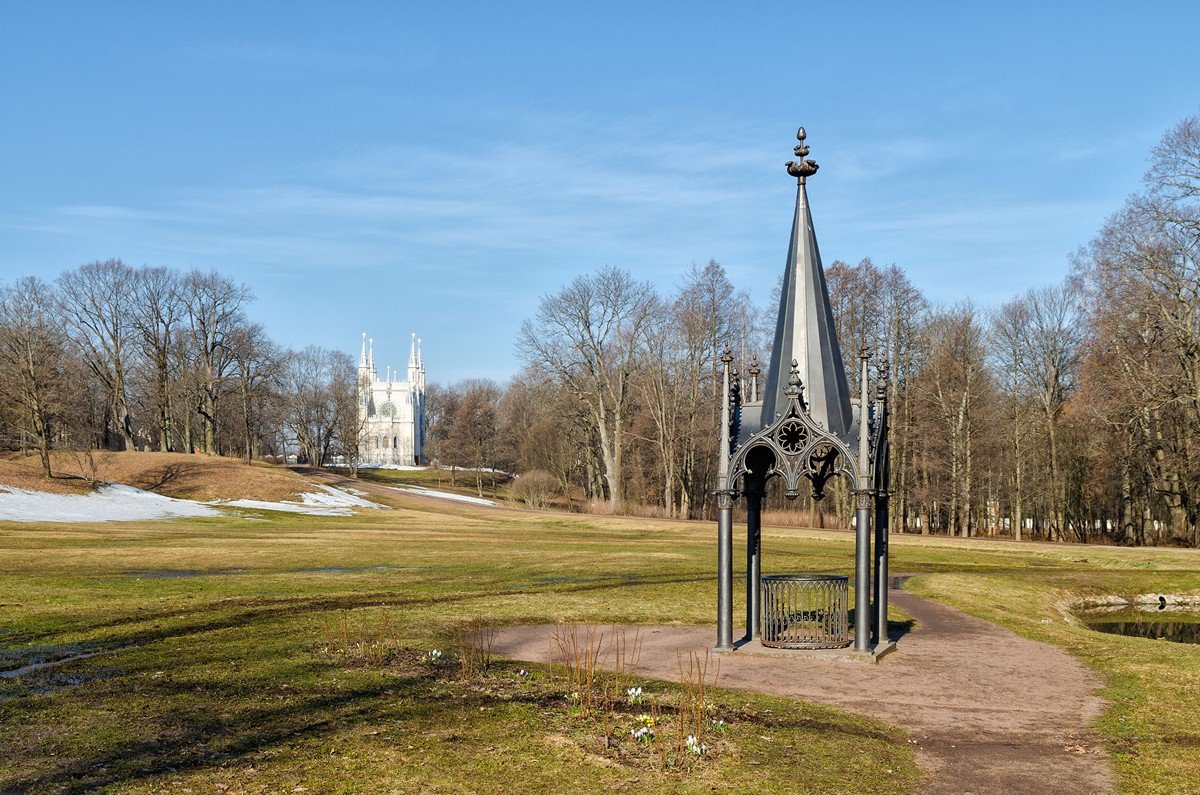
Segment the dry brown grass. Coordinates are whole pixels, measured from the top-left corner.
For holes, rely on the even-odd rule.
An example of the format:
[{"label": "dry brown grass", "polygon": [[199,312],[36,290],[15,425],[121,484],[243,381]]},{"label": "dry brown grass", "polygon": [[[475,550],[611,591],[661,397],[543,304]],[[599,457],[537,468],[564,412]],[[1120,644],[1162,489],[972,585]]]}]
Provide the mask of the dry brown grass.
[{"label": "dry brown grass", "polygon": [[48,479],[42,474],[40,459],[36,456],[18,456],[0,460],[0,485],[9,486],[22,489],[61,494],[82,494],[93,490],[91,484],[75,475],[63,475]]},{"label": "dry brown grass", "polygon": [[52,453],[52,469],[56,477],[47,479],[42,476],[36,456],[16,457],[0,461],[0,484],[55,493],[85,493],[92,488],[88,480],[125,484],[173,497],[203,501],[249,499],[275,501],[295,498],[301,493],[314,490],[309,481],[286,468],[260,463],[249,465],[240,460],[220,457],[174,453],[139,452],[96,452],[90,458],[65,451]]}]

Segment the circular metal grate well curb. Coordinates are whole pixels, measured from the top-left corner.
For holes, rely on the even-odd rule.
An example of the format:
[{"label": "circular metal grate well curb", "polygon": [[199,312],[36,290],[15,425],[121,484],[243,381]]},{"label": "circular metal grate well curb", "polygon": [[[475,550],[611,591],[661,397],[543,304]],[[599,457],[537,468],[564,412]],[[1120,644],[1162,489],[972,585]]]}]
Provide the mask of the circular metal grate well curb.
[{"label": "circular metal grate well curb", "polygon": [[786,574],[762,576],[761,642],[764,646],[785,649],[820,649],[845,647],[851,642],[849,623],[848,577],[840,575],[808,574]]}]

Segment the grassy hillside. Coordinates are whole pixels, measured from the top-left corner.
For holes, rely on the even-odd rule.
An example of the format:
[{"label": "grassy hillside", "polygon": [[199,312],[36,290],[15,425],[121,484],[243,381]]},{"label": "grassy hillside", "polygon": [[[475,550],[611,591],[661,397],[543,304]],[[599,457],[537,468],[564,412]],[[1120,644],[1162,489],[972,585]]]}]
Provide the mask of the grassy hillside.
[{"label": "grassy hillside", "polygon": [[[707,792],[740,790],[739,776],[761,776],[761,791],[918,792],[919,772],[902,731],[834,710],[723,692],[715,695],[710,755],[661,760],[626,739],[609,748],[596,715],[583,715],[568,686],[539,668],[502,663],[465,678],[456,659],[467,623],[566,621],[710,623],[713,619],[712,527],[707,524],[485,509],[397,496],[397,510],[337,518],[298,516],[76,527],[0,525],[0,669],[99,651],[96,655],[0,681],[0,790],[56,791],[106,785],[113,791],[393,791]],[[1187,792],[1200,778],[1200,647],[1101,635],[1069,623],[1058,608],[1065,599],[1084,594],[1200,590],[1199,556],[1189,551],[1089,548],[901,537],[895,541],[895,571],[918,573],[914,589],[1070,650],[1109,677],[1112,705],[1096,729],[1113,753],[1124,788],[1131,792]],[[850,571],[853,541],[848,534],[775,528],[765,534],[765,571]],[[641,681],[670,722],[680,684]],[[617,710],[618,735],[633,716]],[[427,660],[433,648],[446,651],[442,661]]]},{"label": "grassy hillside", "polygon": [[138,452],[98,452],[87,454],[60,451],[52,454],[52,478],[43,477],[37,456],[16,457],[0,460],[0,485],[57,493],[84,493],[92,488],[90,481],[126,484],[172,497],[203,501],[249,499],[274,501],[294,498],[313,487],[306,479],[286,468],[257,462],[250,466],[240,459],[176,453]]}]

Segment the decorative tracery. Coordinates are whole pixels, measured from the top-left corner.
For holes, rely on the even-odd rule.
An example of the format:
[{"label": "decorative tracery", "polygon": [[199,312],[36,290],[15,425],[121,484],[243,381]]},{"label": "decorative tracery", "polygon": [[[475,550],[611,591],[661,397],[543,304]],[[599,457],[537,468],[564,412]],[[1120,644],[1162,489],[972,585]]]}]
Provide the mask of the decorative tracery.
[{"label": "decorative tracery", "polygon": [[792,374],[786,394],[789,400],[786,410],[772,423],[750,437],[734,455],[731,461],[730,482],[738,491],[743,488],[747,477],[759,478],[764,482],[776,476],[783,480],[785,496],[793,500],[801,494],[801,480],[809,480],[813,499],[822,499],[828,482],[833,476],[845,475],[856,488],[857,480],[851,452],[844,442],[817,423],[805,409],[798,380],[798,362],[792,361]]}]

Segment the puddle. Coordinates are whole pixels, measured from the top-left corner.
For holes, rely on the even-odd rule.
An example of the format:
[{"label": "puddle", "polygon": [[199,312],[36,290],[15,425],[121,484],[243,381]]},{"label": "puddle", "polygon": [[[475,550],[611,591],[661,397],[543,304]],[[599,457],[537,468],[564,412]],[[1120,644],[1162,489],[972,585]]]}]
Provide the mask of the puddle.
[{"label": "puddle", "polygon": [[71,663],[111,653],[122,647],[106,648],[82,644],[63,644],[59,645],[39,645],[4,648],[0,649],[0,703],[32,695],[49,695],[57,691],[78,686],[112,675],[115,669],[89,669],[86,674],[62,669]]},{"label": "puddle", "polygon": [[246,573],[241,569],[231,569],[202,571],[194,570],[177,570],[165,569],[163,570],[129,571],[127,575],[139,578],[158,579],[170,579],[228,575]]},{"label": "puddle", "polygon": [[20,667],[0,671],[0,679],[16,679],[25,677],[38,672],[76,661],[90,658],[107,652],[105,650],[92,651],[40,662],[32,662]]},{"label": "puddle", "polygon": [[1075,614],[1089,629],[1110,634],[1183,643],[1200,644],[1200,610],[1193,604],[1183,604],[1163,598],[1159,600],[1142,600],[1136,603],[1115,604],[1079,609]]},{"label": "puddle", "polygon": [[379,565],[375,566],[353,567],[322,567],[299,569],[288,573],[323,574],[360,573],[364,572],[381,571],[413,571],[418,570],[422,567],[401,567],[385,565]]},{"label": "puddle", "polygon": [[1112,620],[1096,621],[1089,620],[1086,625],[1091,629],[1102,632],[1127,636],[1163,640],[1184,643],[1200,644],[1200,616],[1196,616],[1193,620],[1144,620],[1136,618],[1117,621]]},{"label": "puddle", "polygon": [[547,586],[569,584],[581,584],[588,582],[595,581],[603,578],[582,578],[573,576],[553,575],[537,575],[532,578],[531,583],[535,586]]}]

